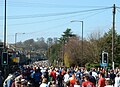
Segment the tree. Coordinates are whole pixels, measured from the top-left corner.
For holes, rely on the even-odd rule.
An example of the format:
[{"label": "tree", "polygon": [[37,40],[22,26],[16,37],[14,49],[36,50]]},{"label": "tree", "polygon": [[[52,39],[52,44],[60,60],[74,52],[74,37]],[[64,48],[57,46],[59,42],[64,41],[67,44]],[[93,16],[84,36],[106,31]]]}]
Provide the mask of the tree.
[{"label": "tree", "polygon": [[[80,46],[80,41],[78,37],[72,37],[68,39],[70,40],[66,43],[68,44],[65,44],[64,50],[65,48],[64,53],[64,58],[65,66],[69,67],[67,66],[81,65],[82,55],[81,57],[82,51],[81,50],[82,48]],[[77,61],[76,62],[76,60],[77,60]]]},{"label": "tree", "polygon": [[71,32],[71,29],[67,29],[64,33],[63,31],[63,34],[60,39],[59,37],[59,40],[58,40],[54,38],[54,41],[52,38],[48,38],[47,42],[49,47],[47,54],[48,54],[49,59],[53,64],[54,61],[52,60],[55,60],[59,62],[59,63],[62,62],[64,63],[64,55],[65,51],[64,53],[65,47],[64,49],[65,43],[66,45],[71,37],[75,37],[76,35]]},{"label": "tree", "polygon": [[16,46],[17,44],[17,48],[23,47],[24,46],[22,42],[20,41],[21,42],[17,42]]},{"label": "tree", "polygon": [[33,45],[34,45],[34,40],[33,39],[29,39],[23,42],[24,45],[26,50],[31,50]]},{"label": "tree", "polygon": [[68,42],[69,38],[72,37],[76,37],[76,35],[71,32],[71,29],[67,28],[65,32],[63,32],[63,34],[61,38],[60,39],[61,43],[63,43],[64,41],[64,43]]},{"label": "tree", "polygon": [[[86,56],[86,60],[87,60],[91,63],[99,63],[99,59],[100,57],[99,56],[101,52],[101,44],[102,46],[100,38],[102,37],[100,32],[94,32],[96,33],[91,33],[88,37],[88,41],[84,42],[84,55]],[[91,59],[91,60],[90,61],[90,59]]]},{"label": "tree", "polygon": [[48,38],[47,41],[48,47],[50,47],[53,43],[53,39],[52,38]]},{"label": "tree", "polygon": [[48,47],[43,37],[39,38],[38,37],[36,43],[35,41],[35,46],[37,50],[41,50],[39,49],[43,50],[47,50]]},{"label": "tree", "polygon": [[53,38],[53,41],[55,44],[58,43],[58,38],[54,37],[56,38]]},{"label": "tree", "polygon": [[[112,55],[112,29],[110,29],[107,33],[106,32],[102,38],[101,37],[102,45],[100,47],[103,49],[101,50],[108,52],[109,56],[108,55],[109,63],[112,63],[112,59],[111,61],[112,57],[111,59]],[[115,40],[114,45],[114,62],[116,63],[120,63],[119,57],[120,59],[120,37],[116,32],[115,30],[115,37],[114,42]]]},{"label": "tree", "polygon": [[50,48],[49,46],[48,53],[48,59],[52,64],[56,64],[57,60],[59,63],[61,61],[60,58],[60,53],[59,48],[60,50],[60,45],[59,44],[56,44],[52,45]]},{"label": "tree", "polygon": [[63,32],[63,34],[61,38],[60,39],[61,46],[62,56],[61,58],[63,61],[62,61],[64,65],[64,57],[65,49],[65,44],[67,44],[68,43],[70,38],[72,37],[76,37],[75,33],[74,35],[72,31],[71,33],[71,29],[67,28],[65,32]]},{"label": "tree", "polygon": [[116,64],[117,63],[120,64],[120,35],[117,35],[116,44],[115,49],[116,47],[115,52],[116,55],[114,60]]},{"label": "tree", "polygon": [[41,41],[42,42],[43,41],[44,43],[44,38],[42,36],[41,38],[37,38],[37,41]]}]

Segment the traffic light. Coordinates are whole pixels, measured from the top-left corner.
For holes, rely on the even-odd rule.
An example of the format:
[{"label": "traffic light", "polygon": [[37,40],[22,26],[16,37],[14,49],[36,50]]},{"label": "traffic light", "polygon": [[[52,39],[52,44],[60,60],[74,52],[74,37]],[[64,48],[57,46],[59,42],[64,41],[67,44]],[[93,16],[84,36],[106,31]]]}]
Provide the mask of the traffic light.
[{"label": "traffic light", "polygon": [[7,65],[8,63],[8,53],[6,52],[2,52],[2,65]]},{"label": "traffic light", "polygon": [[103,52],[102,55],[102,63],[108,63],[108,53],[107,52]]},{"label": "traffic light", "polygon": [[107,63],[107,54],[104,54],[104,63]]},{"label": "traffic light", "polygon": [[102,53],[98,56],[100,56],[100,64],[102,64]]}]

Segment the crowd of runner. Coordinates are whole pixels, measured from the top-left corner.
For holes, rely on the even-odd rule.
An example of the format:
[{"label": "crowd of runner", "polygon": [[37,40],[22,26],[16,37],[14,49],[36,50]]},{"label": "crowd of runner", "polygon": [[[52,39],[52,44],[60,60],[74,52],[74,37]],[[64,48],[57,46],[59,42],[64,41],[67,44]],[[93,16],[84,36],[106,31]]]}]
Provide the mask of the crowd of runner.
[{"label": "crowd of runner", "polygon": [[14,73],[10,73],[8,77],[4,80],[3,87],[120,87],[120,69],[118,68],[117,68],[114,70],[109,70],[102,68],[92,68],[88,71],[86,68],[82,67],[72,67],[68,68],[64,67],[54,67],[50,66],[45,62],[37,62],[30,65],[25,65],[21,67],[17,68],[16,69]]}]

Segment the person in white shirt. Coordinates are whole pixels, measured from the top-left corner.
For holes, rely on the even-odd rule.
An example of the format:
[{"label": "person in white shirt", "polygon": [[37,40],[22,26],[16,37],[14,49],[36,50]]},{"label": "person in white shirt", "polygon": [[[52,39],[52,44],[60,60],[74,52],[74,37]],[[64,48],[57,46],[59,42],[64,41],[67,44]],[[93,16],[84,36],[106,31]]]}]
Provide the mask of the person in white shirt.
[{"label": "person in white shirt", "polygon": [[67,82],[68,81],[70,77],[68,73],[68,70],[64,76],[64,82]]},{"label": "person in white shirt", "polygon": [[43,78],[42,83],[40,86],[41,87],[49,87],[47,83],[48,83],[47,78]]},{"label": "person in white shirt", "polygon": [[74,86],[75,87],[81,87],[80,84],[79,80],[77,78]]},{"label": "person in white shirt", "polygon": [[92,77],[93,75],[96,80],[97,75],[98,76],[96,71],[97,70],[93,69],[92,73]]},{"label": "person in white shirt", "polygon": [[105,78],[105,82],[106,86],[104,87],[114,87],[112,84],[112,80],[111,82],[110,78]]},{"label": "person in white shirt", "polygon": [[66,83],[69,81],[70,75],[69,77],[69,73],[68,70],[64,76],[64,87],[66,87]]},{"label": "person in white shirt", "polygon": [[120,74],[117,74],[115,78],[115,82],[114,87],[120,87]]}]

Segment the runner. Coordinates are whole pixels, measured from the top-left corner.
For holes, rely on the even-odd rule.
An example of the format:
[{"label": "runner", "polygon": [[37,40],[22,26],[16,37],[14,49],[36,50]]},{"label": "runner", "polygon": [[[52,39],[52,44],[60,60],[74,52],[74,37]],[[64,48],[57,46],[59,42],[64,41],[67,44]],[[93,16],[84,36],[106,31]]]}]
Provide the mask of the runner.
[{"label": "runner", "polygon": [[42,83],[40,86],[41,87],[49,87],[47,83],[48,83],[47,78],[43,78]]},{"label": "runner", "polygon": [[85,75],[84,78],[84,82],[82,83],[82,87],[95,87],[93,83],[89,81],[89,75]]},{"label": "runner", "polygon": [[100,79],[98,81],[98,87],[105,87],[105,82],[104,73],[100,72],[99,77]]}]

